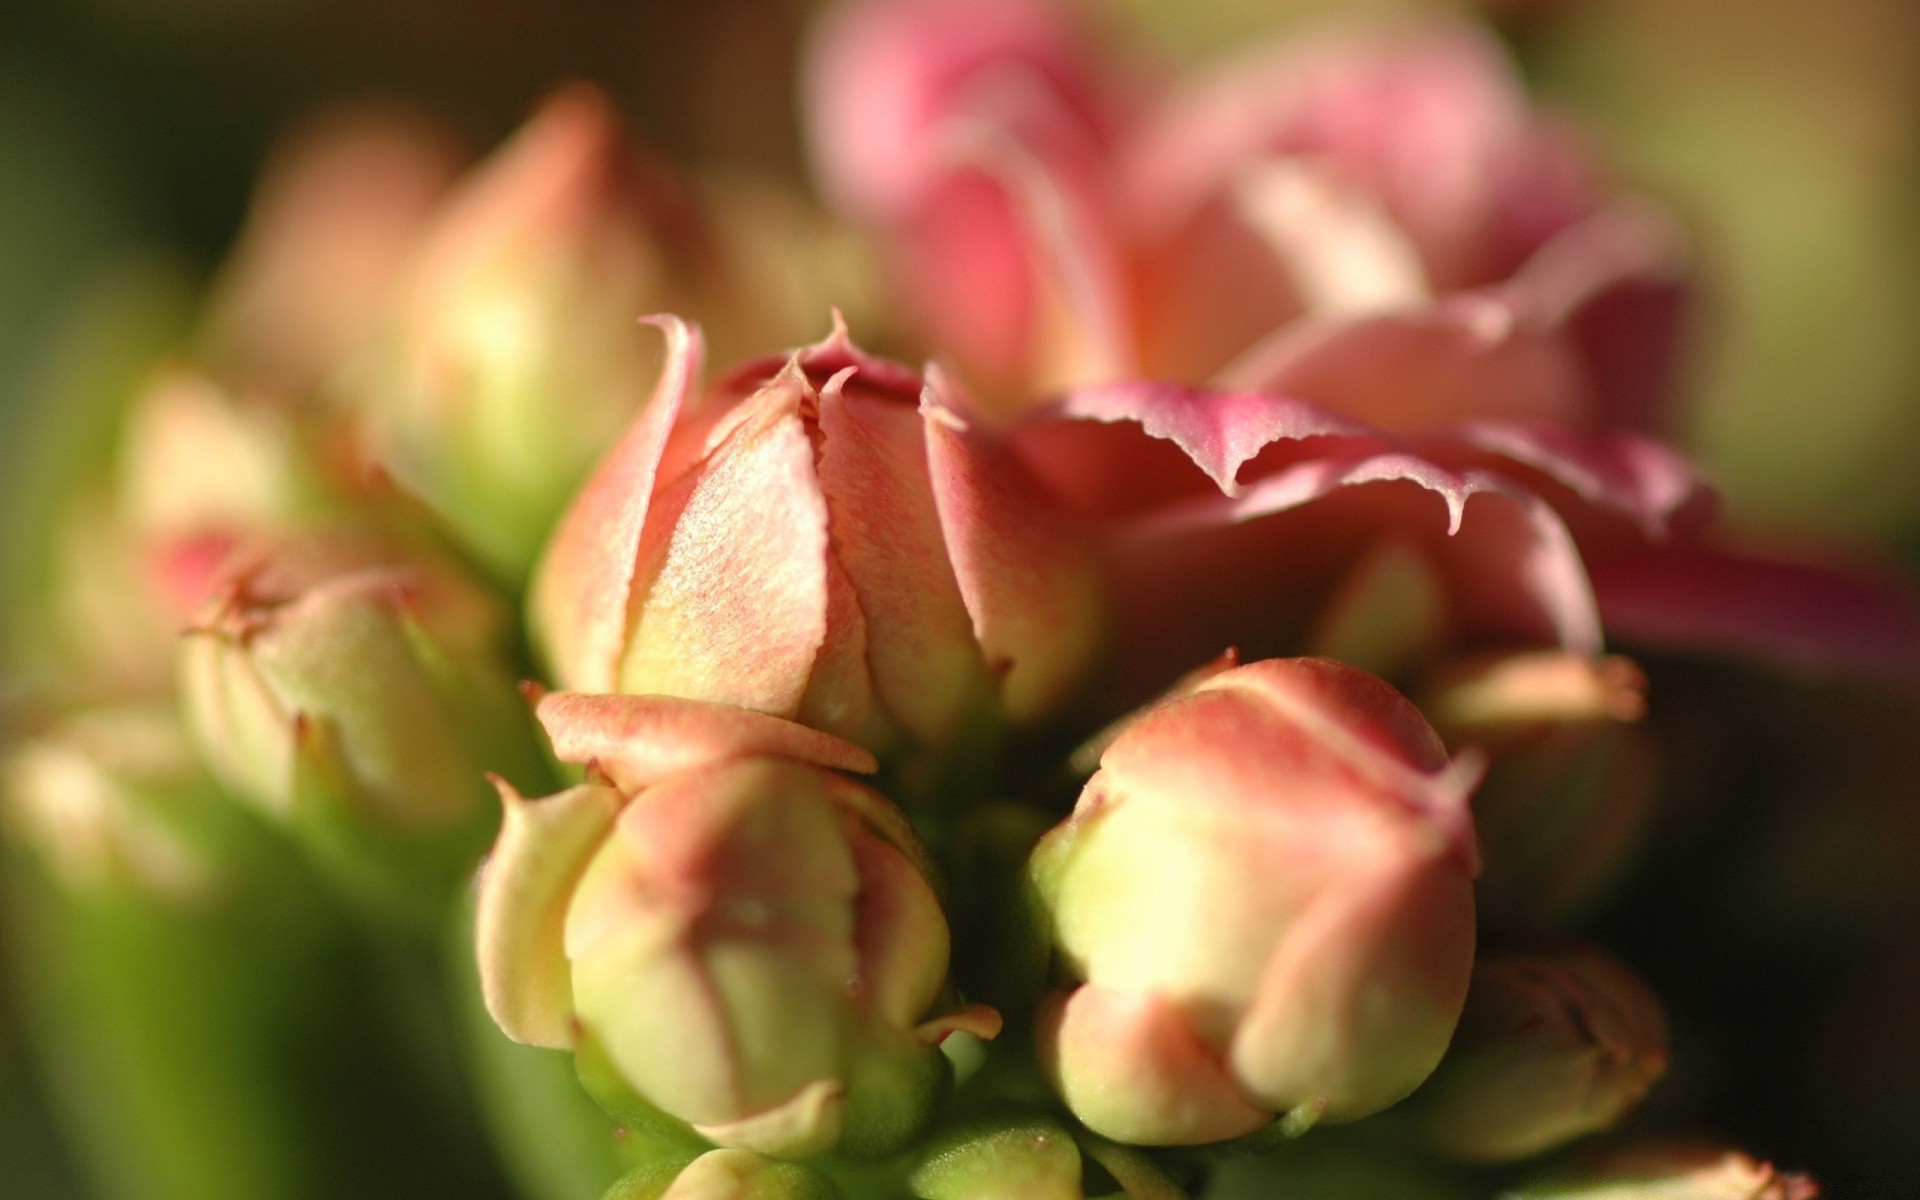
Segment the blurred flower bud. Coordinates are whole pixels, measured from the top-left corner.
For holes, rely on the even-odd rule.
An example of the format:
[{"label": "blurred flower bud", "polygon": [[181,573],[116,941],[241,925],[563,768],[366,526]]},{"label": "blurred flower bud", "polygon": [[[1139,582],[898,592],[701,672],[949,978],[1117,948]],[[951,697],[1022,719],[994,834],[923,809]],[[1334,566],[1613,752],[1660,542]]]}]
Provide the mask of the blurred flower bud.
[{"label": "blurred flower bud", "polygon": [[574,1050],[587,1086],[617,1118],[661,1112],[716,1144],[803,1158],[835,1148],[862,1155],[891,1153],[918,1136],[950,1075],[938,1045],[958,1028],[991,1038],[1000,1021],[990,1008],[945,1012],[949,936],[918,842],[898,809],[833,769],[871,770],[871,755],[832,736],[749,710],[670,698],[555,693],[537,706],[561,760],[590,764],[589,782],[547,799],[528,801],[505,787],[506,821],[481,881],[476,940],[483,991],[495,1022],[517,1042]]},{"label": "blurred flower bud", "polygon": [[699,362],[698,333],[666,317],[670,361],[657,396],[573,503],[540,565],[531,600],[534,632],[560,685],[574,690],[666,694],[742,706],[884,747],[901,734],[925,747],[948,744],[981,710],[994,706],[1011,721],[1031,721],[1055,711],[1082,681],[1099,641],[1100,592],[1092,554],[1017,460],[964,410],[962,399],[938,372],[926,376],[864,354],[839,327],[829,338],[786,359],[749,363],[723,381],[706,404],[692,403]]},{"label": "blurred flower bud", "polygon": [[1484,866],[1477,890],[1484,910],[1533,921],[1571,915],[1592,904],[1623,874],[1653,814],[1657,776],[1653,740],[1638,724],[1645,711],[1645,676],[1631,660],[1551,651],[1532,651],[1457,660],[1434,671],[1420,706],[1451,747],[1478,746],[1488,754],[1488,769],[1472,803]]},{"label": "blurred flower bud", "polygon": [[206,809],[220,801],[215,787],[198,764],[174,716],[162,707],[124,705],[84,711],[13,747],[0,770],[7,822],[25,845],[36,851],[65,886],[83,891],[115,886],[176,902],[200,898],[217,884],[218,865],[209,859],[201,842]]},{"label": "blurred flower bud", "polygon": [[982,1118],[939,1133],[921,1150],[906,1187],[919,1200],[1171,1200],[1182,1200],[1184,1194],[1143,1153],[1083,1134],[1076,1135],[1054,1119],[1039,1116]]},{"label": "blurred flower bud", "polygon": [[745,1149],[712,1149],[681,1168],[668,1163],[659,1168],[645,1168],[617,1183],[603,1200],[839,1200],[841,1194],[824,1177],[801,1164],[771,1160]]},{"label": "blurred flower bud", "polygon": [[1245,1135],[1282,1116],[1283,1132],[1367,1116],[1407,1096],[1439,1063],[1464,1002],[1474,948],[1473,838],[1466,805],[1471,771],[1453,764],[1418,712],[1384,682],[1336,662],[1298,659],[1265,661],[1213,674],[1182,696],[1146,710],[1112,740],[1070,819],[1050,833],[1034,854],[1031,876],[1066,968],[1080,982],[1050,1004],[1040,1018],[1042,1062],[1076,1116],[1100,1135],[1134,1144],[1195,1144]]},{"label": "blurred flower bud", "polygon": [[641,402],[659,366],[656,345],[634,322],[645,313],[679,305],[667,251],[685,243],[662,182],[644,175],[623,141],[616,113],[600,93],[577,85],[555,94],[522,130],[462,185],[427,233],[399,288],[398,307],[382,356],[359,386],[376,454],[402,482],[429,501],[489,566],[509,576],[523,574],[573,487]]},{"label": "blurred flower bud", "polygon": [[158,371],[133,401],[121,425],[117,467],[110,481],[78,501],[62,517],[53,546],[52,604],[75,662],[90,675],[122,685],[146,687],[168,678],[177,634],[209,596],[218,567],[239,540],[319,507],[322,495],[317,474],[302,454],[292,422],[273,407],[246,403],[206,376],[178,364]]},{"label": "blurred flower bud", "polygon": [[459,168],[459,155],[447,135],[419,113],[368,107],[336,109],[294,132],[275,149],[257,185],[246,224],[215,285],[204,330],[205,350],[223,374],[294,400],[304,399],[328,376],[365,349],[389,303],[401,265]]},{"label": "blurred flower bud", "polygon": [[436,901],[470,867],[492,828],[493,808],[483,773],[493,769],[520,779],[543,778],[533,734],[501,648],[508,617],[492,595],[449,566],[394,545],[354,535],[315,533],[238,551],[222,574],[221,587],[190,629],[181,655],[180,686],[190,726],[208,762],[228,788],[296,830],[343,881],[383,902],[410,895]]},{"label": "blurred flower bud", "polygon": [[1593,948],[1578,947],[1550,953],[1503,953],[1483,956],[1476,965],[1460,1025],[1444,1059],[1429,1080],[1392,1114],[1418,1145],[1446,1157],[1471,1162],[1503,1162],[1535,1156],[1577,1138],[1609,1128],[1637,1105],[1666,1067],[1666,1035],[1658,1002],[1643,982],[1619,962]]},{"label": "blurred flower bud", "polygon": [[1614,1153],[1582,1169],[1562,1170],[1504,1193],[1501,1200],[1797,1200],[1817,1200],[1821,1190],[1806,1176],[1781,1171],[1738,1151],[1705,1148],[1653,1146]]}]

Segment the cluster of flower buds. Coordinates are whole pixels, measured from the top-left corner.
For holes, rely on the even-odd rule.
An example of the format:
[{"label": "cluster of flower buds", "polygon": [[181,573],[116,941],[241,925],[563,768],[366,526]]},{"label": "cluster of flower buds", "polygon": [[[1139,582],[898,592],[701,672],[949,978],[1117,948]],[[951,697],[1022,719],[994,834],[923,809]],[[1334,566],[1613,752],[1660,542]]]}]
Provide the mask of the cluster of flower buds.
[{"label": "cluster of flower buds", "polygon": [[[1648,983],[1562,927],[1624,885],[1660,809],[1659,673],[1626,656],[1746,658],[1803,672],[1920,683],[1920,620],[1905,593],[1847,568],[1770,558],[1730,534],[1694,467],[1662,441],[1688,288],[1686,242],[1659,209],[1612,186],[1571,128],[1535,109],[1493,41],[1457,28],[1288,45],[1158,92],[1096,55],[1066,8],[1039,0],[844,0],[822,17],[802,74],[818,183],[886,265],[882,281],[840,279],[836,229],[775,264],[727,219],[745,210],[647,160],[591,88],[565,88],[464,180],[442,138],[412,122],[344,121],[277,167],[193,352],[135,401],[117,478],[76,507],[59,602],[94,666],[118,661],[138,703],[46,736],[9,760],[20,823],[66,873],[190,891],[205,872],[169,823],[176,774],[210,795],[171,713],[218,785],[372,911],[441,919],[476,873],[470,928],[484,1013],[598,1106],[583,1124],[504,1090],[495,1119],[620,1145],[608,1200],[1074,1200],[1289,1195],[1288,1171],[1343,1172],[1371,1155],[1405,1196],[1504,1173],[1620,1124],[1666,1069],[1667,1023]],[[1810,1186],[1748,1160],[1624,1156],[1524,1183],[1514,1198],[1717,1195],[1803,1200]],[[836,303],[860,317],[869,288],[888,298],[917,367],[862,350]],[[709,377],[705,335],[764,354]]]}]

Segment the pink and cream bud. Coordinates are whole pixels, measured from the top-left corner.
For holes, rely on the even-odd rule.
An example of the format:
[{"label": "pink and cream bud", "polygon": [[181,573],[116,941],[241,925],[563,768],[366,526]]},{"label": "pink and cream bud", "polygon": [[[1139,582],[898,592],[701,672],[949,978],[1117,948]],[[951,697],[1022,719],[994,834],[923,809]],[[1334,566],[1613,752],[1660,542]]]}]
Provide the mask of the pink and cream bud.
[{"label": "pink and cream bud", "polygon": [[1439,1062],[1462,1009],[1474,950],[1474,845],[1466,806],[1471,770],[1449,762],[1440,742],[1410,703],[1376,678],[1330,660],[1268,660],[1216,674],[1137,717],[1108,745],[1071,818],[1042,841],[1030,868],[1065,970],[1077,981],[1042,1010],[1041,1060],[1075,1115],[1098,1134],[1126,1143],[1164,1145],[1206,1143],[1248,1134],[1282,1117],[1288,1130],[1371,1115],[1413,1092]]},{"label": "pink and cream bud", "polygon": [[957,1028],[991,1037],[1000,1023],[991,1009],[951,1009],[946,984],[949,943],[946,923],[926,873],[924,853],[897,808],[835,769],[871,770],[872,757],[850,743],[761,713],[663,697],[553,694],[538,709],[561,759],[591,763],[588,783],[545,800],[526,801],[506,788],[506,824],[481,882],[477,945],[488,1008],[510,1038],[591,1056],[613,1087],[658,1108],[718,1145],[800,1158],[838,1147],[853,1153],[889,1153],[919,1133],[949,1076],[937,1045]]}]

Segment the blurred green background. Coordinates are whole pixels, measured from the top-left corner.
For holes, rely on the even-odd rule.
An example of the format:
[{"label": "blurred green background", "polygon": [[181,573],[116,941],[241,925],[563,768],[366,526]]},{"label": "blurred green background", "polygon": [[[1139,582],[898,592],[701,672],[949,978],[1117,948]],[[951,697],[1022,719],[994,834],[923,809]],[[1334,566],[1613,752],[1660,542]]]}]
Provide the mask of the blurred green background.
[{"label": "blurred green background", "polygon": [[[799,171],[792,64],[812,3],[792,0],[7,0],[0,4],[0,446],[8,447],[0,503],[13,515],[47,464],[23,460],[28,429],[55,404],[77,404],[163,343],[182,302],[233,238],[261,155],[278,129],[326,101],[372,95],[420,102],[481,148],[498,139],[555,81],[582,76],[602,82],[665,151],[684,162]],[[1908,0],[1490,0],[1084,0],[1097,19],[1194,60],[1269,30],[1357,18],[1471,9],[1499,25],[1544,97],[1588,121],[1623,175],[1671,201],[1695,231],[1706,297],[1690,379],[1689,435],[1741,522],[1920,550],[1920,277],[1920,4]],[[0,998],[0,1195],[10,1200],[75,1195],[59,1146],[30,1099],[29,1073]]]}]

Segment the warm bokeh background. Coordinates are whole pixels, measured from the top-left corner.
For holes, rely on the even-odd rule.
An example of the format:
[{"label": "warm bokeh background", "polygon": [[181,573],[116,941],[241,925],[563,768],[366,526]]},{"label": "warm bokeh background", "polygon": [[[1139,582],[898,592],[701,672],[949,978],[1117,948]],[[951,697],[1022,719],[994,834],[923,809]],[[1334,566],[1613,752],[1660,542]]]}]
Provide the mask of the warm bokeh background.
[{"label": "warm bokeh background", "polygon": [[[555,81],[579,75],[601,81],[663,149],[683,162],[798,173],[792,66],[811,3],[789,0],[7,0],[0,4],[0,447],[22,447],[27,426],[55,406],[85,404],[166,343],[192,293],[236,231],[254,170],[275,132],[321,104],[366,95],[406,98],[430,108],[481,148],[499,138]],[[1707,289],[1691,395],[1694,445],[1727,492],[1736,517],[1919,551],[1920,547],[1920,161],[1920,3],[1895,0],[1490,0],[1479,7],[1508,35],[1541,93],[1588,120],[1624,172],[1675,203],[1695,230]],[[1278,26],[1468,7],[1412,0],[1084,0],[1104,21],[1159,42],[1173,58],[1201,57]],[[28,1103],[17,1045],[0,1037],[0,1195],[68,1195],[56,1142]],[[1911,1009],[1882,1013],[1873,998],[1912,991],[1865,992],[1853,1018],[1832,1018],[1836,1039],[1883,1022],[1893,1042],[1884,1080],[1857,1080],[1844,1099],[1805,1095],[1826,1125],[1850,1126],[1847,1105],[1877,1091],[1920,1088],[1902,1071],[1920,1066]],[[0,472],[0,504],[11,514],[44,469],[13,451]]]}]

